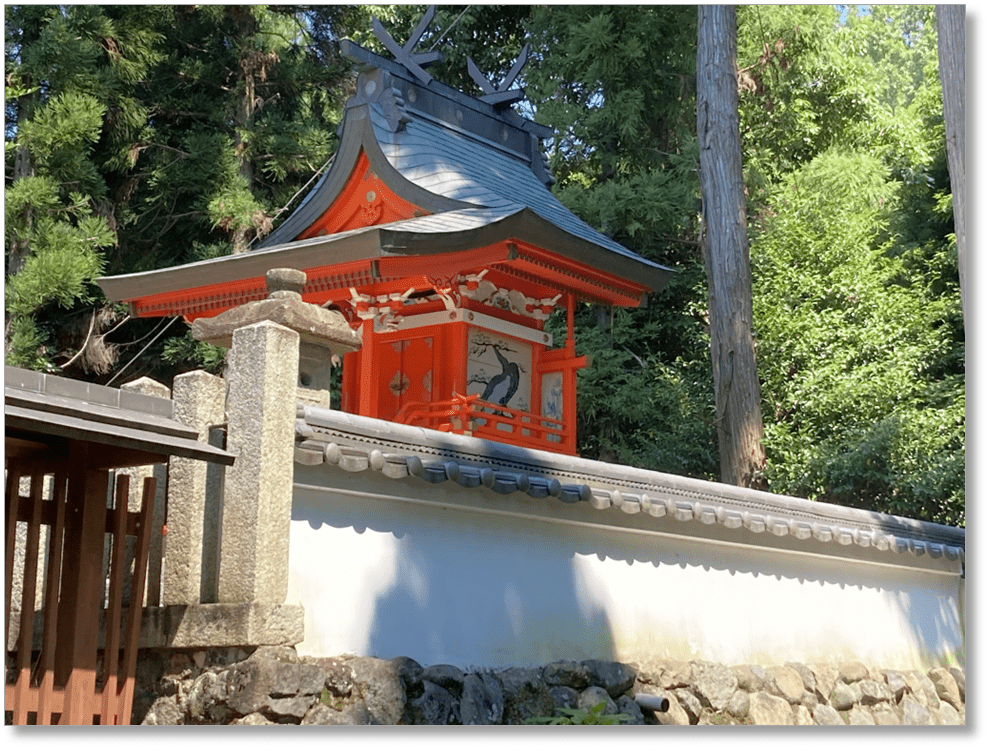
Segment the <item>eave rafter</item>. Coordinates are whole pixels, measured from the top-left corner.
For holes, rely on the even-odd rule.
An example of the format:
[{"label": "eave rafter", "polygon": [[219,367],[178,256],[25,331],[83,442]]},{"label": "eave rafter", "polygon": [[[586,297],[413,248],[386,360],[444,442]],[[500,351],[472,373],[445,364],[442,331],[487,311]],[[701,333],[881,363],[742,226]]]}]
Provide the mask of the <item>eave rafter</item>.
[{"label": "eave rafter", "polygon": [[[404,292],[412,286],[418,291],[452,285],[458,276],[480,273],[486,268],[496,272],[506,287],[514,278],[539,288],[574,294],[579,298],[596,303],[637,306],[647,292],[646,288],[517,240],[505,240],[475,249],[426,255],[404,254],[401,248],[381,246],[375,256],[347,262],[299,267],[308,275],[303,297],[307,302],[318,304],[336,303],[350,299],[352,288],[364,293]],[[267,294],[264,275],[253,275],[243,278],[128,299],[133,315],[141,317],[182,315],[189,322],[198,317],[211,317],[232,307],[265,298]],[[289,255],[281,261],[287,266],[296,267]],[[388,292],[378,291],[386,285],[390,288]],[[237,275],[232,266],[229,275]]]}]

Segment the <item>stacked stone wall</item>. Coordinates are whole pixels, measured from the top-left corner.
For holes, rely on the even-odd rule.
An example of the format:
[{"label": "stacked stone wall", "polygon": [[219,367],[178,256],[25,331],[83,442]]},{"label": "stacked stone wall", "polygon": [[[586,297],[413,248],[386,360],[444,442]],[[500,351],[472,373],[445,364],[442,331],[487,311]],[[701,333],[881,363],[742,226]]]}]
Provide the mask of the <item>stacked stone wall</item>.
[{"label": "stacked stone wall", "polygon": [[[791,663],[776,666],[738,665],[660,660],[639,664],[594,660],[553,662],[542,667],[466,671],[451,665],[439,664],[426,667],[409,658],[382,659],[348,656],[329,658],[299,657],[293,647],[263,647],[253,650],[143,651],[132,722],[149,724],[438,725],[524,724],[530,718],[555,715],[557,708],[589,709],[604,701],[606,714],[625,713],[633,724],[684,725],[963,725],[965,721],[965,673],[960,669],[933,668],[927,671],[868,668],[859,662],[837,666]],[[638,707],[635,694],[665,696],[670,705],[664,713]]]}]

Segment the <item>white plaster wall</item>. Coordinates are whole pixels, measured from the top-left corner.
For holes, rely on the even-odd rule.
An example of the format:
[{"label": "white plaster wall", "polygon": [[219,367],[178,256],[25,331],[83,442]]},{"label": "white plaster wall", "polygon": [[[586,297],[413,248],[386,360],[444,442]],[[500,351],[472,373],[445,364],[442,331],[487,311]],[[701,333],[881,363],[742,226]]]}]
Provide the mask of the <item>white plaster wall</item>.
[{"label": "white plaster wall", "polygon": [[[631,661],[653,658],[702,659],[731,663],[836,662],[854,659],[885,668],[918,668],[964,660],[957,576],[894,566],[685,538],[605,526],[567,524],[566,519],[596,517],[551,499],[509,498],[474,489],[474,507],[462,507],[465,491],[413,480],[392,481],[366,472],[350,475],[297,467],[291,531],[289,602],[305,606],[305,639],[298,652],[325,656],[351,653],[381,657],[409,656],[424,664],[449,663],[461,666],[535,665],[558,659],[602,658]],[[537,505],[543,517],[518,515]]]}]

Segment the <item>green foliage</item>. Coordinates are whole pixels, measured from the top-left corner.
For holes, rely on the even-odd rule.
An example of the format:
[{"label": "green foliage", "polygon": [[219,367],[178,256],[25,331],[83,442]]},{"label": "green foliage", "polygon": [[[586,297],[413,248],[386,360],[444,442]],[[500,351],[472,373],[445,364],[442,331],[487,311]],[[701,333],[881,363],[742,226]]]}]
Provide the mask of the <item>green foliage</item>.
[{"label": "green foliage", "polygon": [[554,126],[557,133],[549,150],[556,179],[555,194],[573,213],[634,251],[679,271],[661,294],[652,295],[643,309],[604,311],[584,305],[576,312],[577,350],[593,359],[591,365],[578,374],[578,448],[582,456],[710,479],[717,471],[717,449],[712,421],[713,401],[704,313],[706,297],[702,259],[696,237],[696,219],[699,203],[693,81],[696,51],[696,8],[684,6],[534,6],[526,24],[536,53],[525,72],[525,85],[538,121]]},{"label": "green foliage", "polygon": [[557,716],[540,716],[529,718],[524,722],[528,725],[618,725],[624,722],[632,722],[632,717],[624,713],[614,714],[605,714],[606,702],[603,701],[588,709],[568,708],[557,707],[555,711]]},{"label": "green foliage", "polygon": [[226,361],[227,349],[196,340],[187,334],[182,337],[174,337],[167,340],[164,345],[162,355],[164,360],[173,364],[182,365],[185,370],[201,369],[215,375],[222,375]]},{"label": "green foliage", "polygon": [[754,315],[764,404],[767,474],[772,490],[952,524],[964,524],[964,400],[963,341],[956,326],[945,323],[960,315],[958,293],[947,293],[940,277],[911,267],[894,227],[899,219],[903,187],[892,179],[880,158],[860,153],[829,150],[798,171],[772,194],[769,225],[752,241]]}]

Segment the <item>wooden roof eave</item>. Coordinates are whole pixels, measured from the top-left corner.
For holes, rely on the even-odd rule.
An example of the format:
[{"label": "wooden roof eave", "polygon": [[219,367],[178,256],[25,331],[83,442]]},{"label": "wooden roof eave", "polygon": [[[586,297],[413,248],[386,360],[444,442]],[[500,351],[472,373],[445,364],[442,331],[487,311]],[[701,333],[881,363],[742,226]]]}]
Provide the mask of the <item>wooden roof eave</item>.
[{"label": "wooden roof eave", "polygon": [[652,292],[658,292],[664,288],[674,271],[669,268],[615,254],[593,243],[570,234],[527,207],[521,208],[497,222],[449,236],[445,242],[433,235],[419,234],[397,228],[389,232],[391,254],[421,255],[465,249],[463,245],[484,246],[508,239],[516,239],[550,251],[591,268],[607,269],[605,272],[642,286]]},{"label": "wooden roof eave", "polygon": [[[649,291],[661,291],[672,274],[672,270],[616,255],[592,243],[569,234],[529,209],[521,206],[517,211],[504,215],[479,227],[466,230],[415,232],[408,228],[415,220],[375,226],[334,235],[323,236],[245,253],[147,272],[96,279],[109,300],[126,302],[199,288],[206,289],[252,278],[262,278],[272,268],[281,267],[302,270],[350,262],[398,256],[431,255],[460,252],[515,239],[543,248],[552,247],[560,255],[593,268],[606,267],[611,274],[631,281]],[[211,279],[209,284],[202,284],[204,278]]]}]

